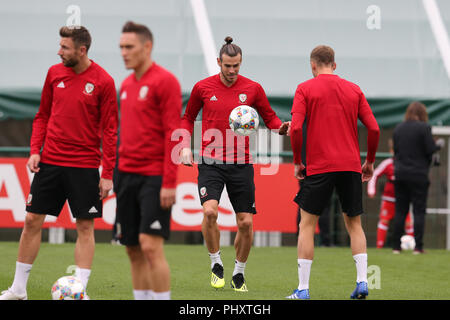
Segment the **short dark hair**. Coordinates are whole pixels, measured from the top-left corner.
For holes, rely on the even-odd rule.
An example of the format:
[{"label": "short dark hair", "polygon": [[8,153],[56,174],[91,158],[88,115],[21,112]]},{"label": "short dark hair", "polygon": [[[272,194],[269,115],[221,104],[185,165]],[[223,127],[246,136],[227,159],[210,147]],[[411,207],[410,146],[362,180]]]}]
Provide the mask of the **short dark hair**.
[{"label": "short dark hair", "polygon": [[418,101],[414,101],[409,104],[409,105],[406,111],[404,119],[406,121],[417,121],[428,122],[428,116],[426,108],[426,106],[422,103]]},{"label": "short dark hair", "polygon": [[319,66],[326,65],[330,65],[334,63],[335,61],[335,55],[334,51],[331,47],[324,45],[319,45],[313,49],[310,55],[310,60],[312,60],[318,64]]},{"label": "short dark hair", "polygon": [[87,52],[89,49],[92,41],[91,36],[89,32],[85,27],[81,26],[63,26],[62,28],[61,26],[59,33],[61,37],[70,38],[72,39],[76,47],[85,46]]},{"label": "short dark hair", "polygon": [[138,24],[132,21],[127,21],[129,22],[126,22],[122,29],[123,34],[124,33],[135,33],[140,37],[141,41],[145,42],[147,40],[153,43],[153,35],[149,28],[146,26],[142,24]]},{"label": "short dark hair", "polygon": [[240,47],[235,44],[232,44],[233,40],[230,36],[227,36],[224,40],[226,43],[222,46],[220,50],[219,55],[220,60],[222,60],[222,55],[225,54],[231,57],[238,56],[236,55],[240,54],[242,58],[242,51]]}]

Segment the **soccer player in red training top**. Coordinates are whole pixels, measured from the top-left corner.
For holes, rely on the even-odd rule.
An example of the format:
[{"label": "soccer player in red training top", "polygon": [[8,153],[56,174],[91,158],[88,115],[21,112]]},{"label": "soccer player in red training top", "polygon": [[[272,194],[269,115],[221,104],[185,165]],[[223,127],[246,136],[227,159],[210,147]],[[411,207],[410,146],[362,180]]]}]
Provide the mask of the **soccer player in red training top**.
[{"label": "soccer player in red training top", "polygon": [[[299,286],[288,299],[309,299],[309,284],[310,270],[314,254],[314,232],[319,216],[335,188],[339,197],[342,208],[345,225],[351,239],[351,248],[357,271],[357,287],[350,297],[360,299],[368,296],[366,239],[361,224],[360,216],[363,212],[362,203],[362,181],[368,181],[373,173],[373,166],[379,138],[379,128],[368,103],[358,86],[341,78],[333,73],[336,67],[333,49],[327,46],[318,46],[312,50],[310,57],[311,68],[314,78],[300,84],[296,90],[292,109],[291,140],[294,156],[295,174],[298,179],[304,179],[303,186],[295,200],[301,208],[301,218],[298,241],[298,264]],[[359,151],[357,124],[358,119],[368,128],[368,150],[366,159],[361,169],[360,149]],[[308,139],[306,155],[307,168],[305,173],[301,157],[302,141],[302,126],[305,118],[307,122],[307,135]]]},{"label": "soccer player in red training top", "polygon": [[118,172],[115,189],[117,196],[117,219],[121,229],[120,242],[125,245],[130,262],[134,297],[137,300],[170,300],[170,270],[163,251],[164,239],[169,239],[171,208],[175,201],[177,166],[171,159],[171,152],[175,143],[171,139],[172,132],[180,127],[182,103],[180,85],[175,76],[152,60],[153,36],[150,30],[144,25],[128,22],[123,27],[120,42],[121,54],[127,69],[135,71],[123,81],[120,91],[120,103],[121,115]]},{"label": "soccer player in red training top", "polygon": [[[395,217],[395,209],[394,170],[394,163],[393,158],[388,158],[381,162],[374,171],[373,177],[369,181],[367,187],[367,192],[370,198],[374,197],[376,193],[376,184],[379,177],[385,175],[387,179],[384,187],[380,212],[380,216],[377,228],[377,237],[376,248],[383,248],[390,222]],[[414,237],[413,226],[413,222],[409,211],[405,223],[405,233]],[[394,154],[392,138],[389,141],[390,152]]]},{"label": "soccer player in red training top", "polygon": [[[204,215],[202,226],[202,231],[211,261],[211,286],[215,288],[221,288],[225,285],[223,264],[220,255],[220,234],[217,222],[218,214],[218,204],[225,185],[236,216],[238,230],[234,244],[236,251],[235,266],[231,283],[232,288],[236,291],[246,292],[247,288],[244,277],[244,271],[251,247],[253,238],[253,216],[256,212],[255,197],[254,172],[249,153],[249,142],[248,137],[239,137],[234,145],[236,135],[230,130],[228,118],[230,113],[237,105],[246,105],[253,106],[259,113],[269,129],[278,130],[280,134],[286,134],[289,123],[282,123],[270,106],[269,102],[261,85],[239,74],[242,58],[242,52],[239,46],[232,43],[233,38],[227,37],[220,51],[217,61],[220,68],[220,73],[200,81],[193,87],[182,121],[182,128],[187,129],[191,135],[193,131],[194,121],[202,108],[202,147],[200,155],[203,162],[198,165],[198,188]],[[186,146],[180,151],[182,164],[192,166],[193,160],[189,138],[183,140]]]},{"label": "soccer player in red training top", "polygon": [[[95,251],[94,226],[94,218],[102,217],[102,201],[112,188],[112,178],[115,161],[117,137],[118,109],[114,82],[108,73],[87,56],[91,41],[91,36],[85,27],[61,27],[60,32],[61,39],[58,54],[63,62],[50,67],[43,88],[39,110],[34,119],[31,140],[30,156],[27,165],[35,175],[32,182],[26,206],[27,213],[20,240],[14,280],[12,286],[1,295],[0,299],[27,299],[26,286],[30,270],[39,250],[41,239],[41,229],[46,215],[58,216],[67,198],[76,223],[78,236],[75,247],[76,276],[80,278],[86,288]],[[98,169],[102,161],[103,169],[100,179]]]}]

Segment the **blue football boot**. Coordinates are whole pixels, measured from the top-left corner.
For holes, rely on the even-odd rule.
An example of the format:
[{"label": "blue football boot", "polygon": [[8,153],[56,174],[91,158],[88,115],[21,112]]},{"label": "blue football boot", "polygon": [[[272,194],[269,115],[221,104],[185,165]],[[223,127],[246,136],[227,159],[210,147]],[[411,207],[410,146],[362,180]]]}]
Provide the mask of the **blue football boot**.
[{"label": "blue football boot", "polygon": [[368,290],[368,286],[367,282],[365,282],[361,281],[356,284],[356,287],[350,297],[352,299],[365,299],[368,294],[369,294]]},{"label": "blue football boot", "polygon": [[310,300],[309,289],[305,289],[301,290],[295,289],[292,294],[286,297],[288,299],[306,300]]}]

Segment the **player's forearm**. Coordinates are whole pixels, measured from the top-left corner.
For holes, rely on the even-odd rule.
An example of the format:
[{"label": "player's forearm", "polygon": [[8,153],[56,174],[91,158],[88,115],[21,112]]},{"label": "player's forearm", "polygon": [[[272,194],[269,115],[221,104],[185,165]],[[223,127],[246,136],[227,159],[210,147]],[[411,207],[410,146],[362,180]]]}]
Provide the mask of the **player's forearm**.
[{"label": "player's forearm", "polygon": [[117,137],[117,125],[111,123],[107,129],[103,131],[102,148],[102,166],[103,164],[102,178],[108,179],[112,179],[113,173],[113,169],[115,165],[116,159]]},{"label": "player's forearm", "polygon": [[47,128],[48,124],[51,114],[52,98],[52,94],[48,84],[44,85],[43,91],[41,97],[41,101],[38,112],[37,112],[33,121],[32,132],[30,143],[30,154],[40,154],[41,149],[44,143],[47,132]]},{"label": "player's forearm", "polygon": [[181,121],[181,129],[185,129],[184,130],[182,133],[182,143],[183,147],[190,148],[191,144],[191,137],[193,132],[194,126],[194,121],[186,117],[183,117]]},{"label": "player's forearm", "polygon": [[176,181],[177,171],[177,167],[168,166],[164,168],[164,172],[162,182],[162,187],[165,188],[176,188]]},{"label": "player's forearm", "polygon": [[266,122],[266,120],[264,120],[265,123],[268,129],[269,128],[271,130],[278,130],[282,124],[282,121],[275,115],[273,118]]},{"label": "player's forearm", "polygon": [[112,179],[113,175],[113,171],[115,164],[116,160],[116,156],[115,145],[114,148],[109,147],[103,147],[102,168],[103,166],[102,174],[102,178],[107,179]]},{"label": "player's forearm", "polygon": [[40,154],[41,149],[44,143],[47,129],[48,119],[49,118],[41,118],[37,115],[33,123],[31,139],[30,140],[30,154]]},{"label": "player's forearm", "polygon": [[360,117],[361,122],[364,124],[368,131],[367,141],[368,149],[366,158],[367,162],[371,163],[375,163],[375,155],[378,147],[380,132],[380,130],[375,118],[370,110],[369,110]]},{"label": "player's forearm", "polygon": [[292,149],[293,153],[293,159],[295,164],[301,164],[302,162],[301,156],[302,144],[302,129],[301,127],[297,128],[291,128],[291,137],[290,135]]},{"label": "player's forearm", "polygon": [[178,166],[171,157],[171,148],[165,152],[164,163],[162,182],[162,187],[167,188],[175,188],[176,186],[176,181]]},{"label": "player's forearm", "polygon": [[291,144],[294,156],[294,164],[302,164],[301,154],[303,139],[303,130],[302,130],[304,119],[305,121],[305,116],[303,113],[296,112],[292,113],[291,130],[290,134],[291,140]]},{"label": "player's forearm", "polygon": [[375,161],[375,157],[378,146],[380,133],[379,129],[377,124],[376,128],[369,129],[368,132],[367,142],[368,148],[366,159],[368,163],[374,163]]},{"label": "player's forearm", "polygon": [[268,100],[264,97],[265,99],[258,101],[259,105],[259,107],[257,104],[256,108],[261,116],[267,128],[271,130],[275,130],[279,129],[282,123],[282,122],[278,117],[271,107]]}]

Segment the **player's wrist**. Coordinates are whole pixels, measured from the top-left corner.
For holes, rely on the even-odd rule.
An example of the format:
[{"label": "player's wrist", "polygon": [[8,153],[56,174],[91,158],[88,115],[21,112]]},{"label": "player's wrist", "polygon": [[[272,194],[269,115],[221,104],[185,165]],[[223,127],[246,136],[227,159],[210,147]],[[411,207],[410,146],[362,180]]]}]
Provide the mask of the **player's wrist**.
[{"label": "player's wrist", "polygon": [[162,184],[161,189],[170,190],[175,190],[176,188],[176,182],[172,181],[164,181]]},{"label": "player's wrist", "polygon": [[101,179],[106,180],[111,180],[112,182],[113,175],[112,171],[111,173],[109,173],[104,171],[103,173],[102,171]]},{"label": "player's wrist", "polygon": [[189,147],[184,147],[180,149],[179,154],[180,157],[187,157],[191,155],[192,153],[191,148]]}]

